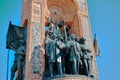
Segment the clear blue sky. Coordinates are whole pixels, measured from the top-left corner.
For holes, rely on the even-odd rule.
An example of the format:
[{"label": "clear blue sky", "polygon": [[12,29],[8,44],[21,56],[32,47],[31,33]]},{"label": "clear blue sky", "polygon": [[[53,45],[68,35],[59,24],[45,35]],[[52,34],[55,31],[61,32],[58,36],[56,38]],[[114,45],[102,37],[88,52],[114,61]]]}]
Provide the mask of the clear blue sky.
[{"label": "clear blue sky", "polygon": [[[101,50],[101,56],[99,57],[97,57],[97,63],[99,75],[99,79],[102,80],[120,80],[120,43],[120,0],[87,0],[88,2],[89,15],[91,24],[92,31],[93,35],[95,33],[97,33],[97,35]],[[14,24],[19,25],[20,25],[21,12],[22,0],[0,0],[0,63],[0,80],[6,80],[6,68],[7,50],[5,49],[6,43],[6,35],[8,27],[8,26],[10,19]],[[10,51],[10,62],[9,67],[10,69],[12,64],[13,64],[14,56],[14,55],[13,51]],[[9,68],[9,71],[10,73],[10,70]]]}]

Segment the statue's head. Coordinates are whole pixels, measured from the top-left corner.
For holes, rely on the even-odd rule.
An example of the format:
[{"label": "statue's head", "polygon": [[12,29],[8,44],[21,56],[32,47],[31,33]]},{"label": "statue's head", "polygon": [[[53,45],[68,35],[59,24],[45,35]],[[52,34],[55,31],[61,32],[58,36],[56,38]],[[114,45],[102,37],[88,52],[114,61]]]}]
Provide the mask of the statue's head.
[{"label": "statue's head", "polygon": [[75,40],[76,37],[75,34],[71,34],[71,39],[74,40]]},{"label": "statue's head", "polygon": [[76,37],[75,39],[78,43],[79,41],[79,37]]},{"label": "statue's head", "polygon": [[53,23],[54,23],[53,17],[52,19],[50,16],[47,20],[48,24]]},{"label": "statue's head", "polygon": [[58,25],[59,24],[59,20],[57,19],[54,21],[55,25]]},{"label": "statue's head", "polygon": [[83,37],[79,39],[79,43],[81,44],[85,44],[86,39]]},{"label": "statue's head", "polygon": [[66,26],[66,32],[69,32],[71,28],[72,27],[68,25],[64,25]]},{"label": "statue's head", "polygon": [[62,21],[59,21],[58,25],[60,28],[64,26],[64,20],[60,20]]}]

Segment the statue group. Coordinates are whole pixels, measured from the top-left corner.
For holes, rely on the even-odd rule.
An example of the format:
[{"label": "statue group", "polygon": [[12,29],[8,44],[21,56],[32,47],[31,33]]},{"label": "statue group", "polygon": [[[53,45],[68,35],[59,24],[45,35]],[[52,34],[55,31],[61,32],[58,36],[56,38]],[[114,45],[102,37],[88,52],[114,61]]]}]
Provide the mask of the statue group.
[{"label": "statue group", "polygon": [[78,38],[75,34],[71,34],[70,32],[71,26],[70,26],[66,24],[65,24],[63,20],[58,21],[56,20],[51,19],[53,18],[49,18],[48,21],[49,30],[46,31],[45,47],[46,55],[46,59],[47,57],[46,62],[47,68],[49,72],[49,76],[52,77],[58,75],[70,74],[75,75],[85,75],[91,77],[92,73],[91,74],[92,70],[92,61],[93,57],[91,53],[91,51],[85,44],[86,39],[82,37],[83,38]]},{"label": "statue group", "polygon": [[[73,75],[85,75],[89,77],[93,77],[92,72],[92,64],[93,56],[91,53],[91,51],[85,44],[86,39],[82,37],[82,38],[77,37],[75,34],[71,34],[70,32],[71,28],[72,27],[66,24],[65,24],[63,20],[57,21],[59,20],[54,20],[51,18],[48,19],[48,23],[49,29],[46,31],[45,36],[46,36],[45,41],[45,63],[45,70],[47,69],[48,76],[51,77],[58,75],[72,74]],[[19,27],[15,27],[17,26],[11,24],[11,22],[10,21],[7,37],[7,49],[11,49],[15,51],[15,56],[14,63],[11,69],[11,80],[14,80],[14,77],[17,72],[16,79],[17,80],[24,80],[24,68],[25,64],[26,48],[26,36],[27,36],[26,32],[26,28]],[[39,73],[39,71],[32,71],[35,73]],[[37,48],[36,46],[35,50],[35,52]],[[39,52],[41,50],[38,50],[38,54]]]}]

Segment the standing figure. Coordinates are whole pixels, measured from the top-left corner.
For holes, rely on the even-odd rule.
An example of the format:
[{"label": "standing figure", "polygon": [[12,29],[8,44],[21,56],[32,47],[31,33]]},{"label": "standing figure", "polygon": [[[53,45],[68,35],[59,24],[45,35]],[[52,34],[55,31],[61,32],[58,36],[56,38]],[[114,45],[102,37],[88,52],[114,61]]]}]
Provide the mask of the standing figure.
[{"label": "standing figure", "polygon": [[61,76],[63,72],[62,69],[62,60],[61,55],[62,57],[62,51],[64,47],[65,49],[65,45],[62,41],[61,38],[59,38],[56,43],[56,47],[57,45],[56,50],[56,59],[58,71],[59,76],[60,74]]},{"label": "standing figure", "polygon": [[[23,70],[25,59],[25,52],[26,54],[25,50],[26,52],[25,45],[23,45],[23,44],[19,42],[19,47],[16,51],[15,56],[14,63],[11,69],[11,80],[14,80],[14,77],[17,70],[18,72],[18,77],[17,75],[16,80],[23,80]],[[22,41],[22,40],[21,39],[21,41]]]},{"label": "standing figure", "polygon": [[82,63],[81,57],[82,53],[79,42],[79,38],[77,37],[76,37],[75,41],[76,43],[76,47],[75,45],[76,48],[75,49],[77,62],[77,72],[79,75],[81,68],[80,70]]},{"label": "standing figure", "polygon": [[53,74],[53,68],[55,61],[56,47],[56,43],[55,39],[56,35],[53,34],[53,30],[54,26],[53,25],[55,24],[50,23],[50,24],[49,28],[50,27],[49,31],[46,36],[46,49],[45,47],[46,51],[46,54],[48,58],[49,68],[50,75],[52,78]]},{"label": "standing figure", "polygon": [[76,48],[75,35],[73,34],[71,34],[71,39],[68,43],[70,47],[70,58],[71,70],[72,75],[73,74],[77,74],[77,57]]},{"label": "standing figure", "polygon": [[51,22],[49,26],[50,28],[46,37],[46,53],[48,57],[49,66],[50,76],[52,77],[53,76],[53,72],[54,64],[57,63],[57,71],[60,76],[62,74],[62,70],[61,57],[61,52],[57,45],[57,43],[60,43],[61,39],[62,39],[60,30],[58,26],[56,26],[52,21],[52,24]]},{"label": "standing figure", "polygon": [[48,58],[49,68],[51,78],[53,75],[53,68],[55,61],[55,53],[56,49],[55,51],[56,47],[56,43],[54,39],[53,41],[49,36],[47,36],[46,43],[46,53]]},{"label": "standing figure", "polygon": [[86,39],[82,38],[80,40],[80,44],[82,52],[82,62],[84,70],[85,75],[90,76],[91,76],[92,66],[92,58],[93,58],[91,54],[91,51],[85,44]]},{"label": "standing figure", "polygon": [[[55,21],[54,33],[56,36],[56,57],[57,69],[58,75],[62,75],[63,71],[62,70],[62,57],[61,59],[62,54],[62,50],[65,46],[65,44],[63,42],[63,38],[60,25],[60,23],[58,27],[58,21]],[[60,20],[60,22],[61,22],[61,21]],[[63,24],[64,26],[64,23]],[[61,24],[61,26],[62,26],[62,25]]]},{"label": "standing figure", "polygon": [[[68,24],[62,25],[64,22],[62,20],[59,25],[61,28],[63,37],[63,41],[65,45],[65,47],[62,51],[62,62],[63,72],[67,74],[70,74],[71,72],[71,67],[67,66],[70,65],[70,59],[69,61],[70,57],[70,53],[69,55],[71,48],[70,50],[69,41],[71,40],[71,36],[70,38],[71,34],[69,32],[71,28],[71,26],[67,25]],[[60,24],[61,24],[61,25],[60,25]]]}]

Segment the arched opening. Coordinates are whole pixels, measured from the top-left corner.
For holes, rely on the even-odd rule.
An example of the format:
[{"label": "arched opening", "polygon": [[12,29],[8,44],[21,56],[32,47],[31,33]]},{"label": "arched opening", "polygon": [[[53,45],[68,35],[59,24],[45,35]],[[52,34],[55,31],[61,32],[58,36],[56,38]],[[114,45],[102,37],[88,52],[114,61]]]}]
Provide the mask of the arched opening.
[{"label": "arched opening", "polygon": [[[78,8],[76,3],[74,2],[76,1],[70,0],[47,0],[46,4],[44,5],[48,6],[44,8],[46,9],[45,14],[46,14],[45,17],[48,17],[48,14],[50,18],[51,16],[51,18],[59,21],[60,20],[64,20],[65,24],[69,24],[67,25],[71,26],[70,33],[74,34],[78,37],[82,37],[80,35],[81,32],[80,32],[78,14]],[[49,67],[47,66],[51,66],[47,63],[49,63],[48,56],[45,56],[45,71],[44,73],[45,77],[51,76],[50,75],[50,73],[48,73]],[[68,69],[66,69],[66,73],[69,74],[70,74],[71,71],[68,70],[72,70],[70,68]],[[52,63],[52,67],[54,67],[55,70],[57,66],[53,66],[53,64]],[[65,62],[69,64],[70,63],[68,59],[67,61],[69,62]],[[56,74],[59,72],[54,72],[52,73]],[[63,53],[68,53],[64,51],[63,51]],[[47,19],[45,23],[46,23],[47,26]],[[70,57],[69,55],[67,58],[69,59],[68,57]],[[57,65],[57,63],[54,64]],[[65,66],[67,65],[62,65]],[[66,55],[65,57],[66,59]],[[49,52],[49,49],[48,50]]]},{"label": "arched opening", "polygon": [[49,12],[51,18],[52,17],[54,19],[60,20],[64,20],[65,23],[71,26],[71,28],[70,32],[75,34],[76,36],[80,37],[79,24],[79,22],[77,12],[77,7],[75,6],[77,6],[75,2],[76,1],[70,0],[47,0],[47,3],[46,1],[48,11],[45,13],[48,14]]}]

